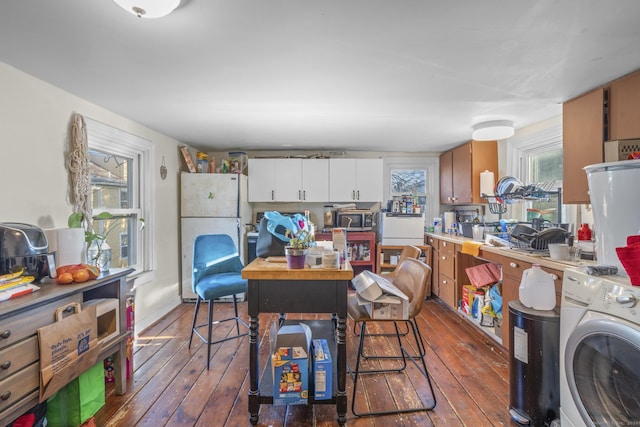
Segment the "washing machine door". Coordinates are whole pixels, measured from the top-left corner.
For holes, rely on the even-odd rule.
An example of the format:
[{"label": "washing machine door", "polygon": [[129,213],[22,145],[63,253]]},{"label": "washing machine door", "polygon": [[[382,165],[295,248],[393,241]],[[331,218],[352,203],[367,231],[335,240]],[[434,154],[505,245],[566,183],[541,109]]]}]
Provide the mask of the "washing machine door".
[{"label": "washing machine door", "polygon": [[622,319],[599,313],[589,312],[568,339],[565,354],[565,372],[572,397],[585,424],[591,426],[616,425],[632,425],[640,420],[640,325],[635,325]]}]

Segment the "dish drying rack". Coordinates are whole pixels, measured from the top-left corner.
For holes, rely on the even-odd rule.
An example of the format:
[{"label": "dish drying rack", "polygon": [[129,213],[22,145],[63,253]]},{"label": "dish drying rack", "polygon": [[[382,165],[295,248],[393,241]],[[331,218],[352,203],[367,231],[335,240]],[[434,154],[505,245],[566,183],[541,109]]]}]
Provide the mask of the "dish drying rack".
[{"label": "dish drying rack", "polygon": [[558,222],[562,222],[562,188],[558,186],[555,190],[551,190],[558,184],[555,180],[547,183],[530,184],[526,186],[518,187],[515,191],[507,193],[491,195],[481,194],[482,197],[487,199],[489,210],[492,214],[496,214],[501,215],[507,212],[508,208],[508,204],[518,203],[524,200],[533,201],[546,201],[550,200],[551,196],[557,194],[557,204]]}]

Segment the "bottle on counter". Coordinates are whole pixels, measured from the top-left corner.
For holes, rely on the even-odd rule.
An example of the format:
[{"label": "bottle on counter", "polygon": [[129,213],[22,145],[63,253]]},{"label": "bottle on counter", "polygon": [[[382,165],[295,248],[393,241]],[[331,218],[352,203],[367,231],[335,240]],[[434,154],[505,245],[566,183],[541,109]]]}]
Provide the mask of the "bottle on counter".
[{"label": "bottle on counter", "polygon": [[583,224],[582,224],[578,231],[578,240],[581,241],[591,241],[592,239],[592,231],[587,223]]}]

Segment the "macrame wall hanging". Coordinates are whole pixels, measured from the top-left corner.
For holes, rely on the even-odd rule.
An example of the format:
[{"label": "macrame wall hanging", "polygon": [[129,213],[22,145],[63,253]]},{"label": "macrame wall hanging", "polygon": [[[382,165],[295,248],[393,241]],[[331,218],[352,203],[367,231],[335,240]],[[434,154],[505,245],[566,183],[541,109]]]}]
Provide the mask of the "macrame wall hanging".
[{"label": "macrame wall hanging", "polygon": [[91,188],[89,167],[90,163],[86,126],[83,116],[74,112],[72,118],[71,129],[70,148],[68,152],[67,166],[70,173],[72,187],[70,196],[74,212],[82,213],[87,231],[91,231],[93,227],[90,220],[92,212],[91,201]]}]

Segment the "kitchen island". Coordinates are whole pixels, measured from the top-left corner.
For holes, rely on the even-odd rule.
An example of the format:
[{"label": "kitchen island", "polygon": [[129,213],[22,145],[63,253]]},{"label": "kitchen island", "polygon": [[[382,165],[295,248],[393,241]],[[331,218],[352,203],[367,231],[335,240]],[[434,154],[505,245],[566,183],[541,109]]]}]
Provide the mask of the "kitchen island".
[{"label": "kitchen island", "polygon": [[248,312],[250,319],[249,349],[250,353],[248,407],[251,425],[257,425],[260,404],[273,404],[273,380],[268,362],[261,368],[259,358],[259,313],[280,313],[280,324],[285,322],[284,313],[328,313],[332,315],[332,320],[323,320],[303,321],[311,328],[314,339],[323,338],[328,341],[334,362],[332,399],[315,401],[311,392],[308,397],[309,404],[336,404],[338,425],[344,426],[346,419],[347,404],[346,385],[346,328],[348,283],[353,277],[353,271],[349,263],[345,263],[345,269],[329,270],[312,268],[296,269],[288,269],[286,262],[270,262],[263,258],[257,258],[242,270],[242,277],[248,280]]}]

